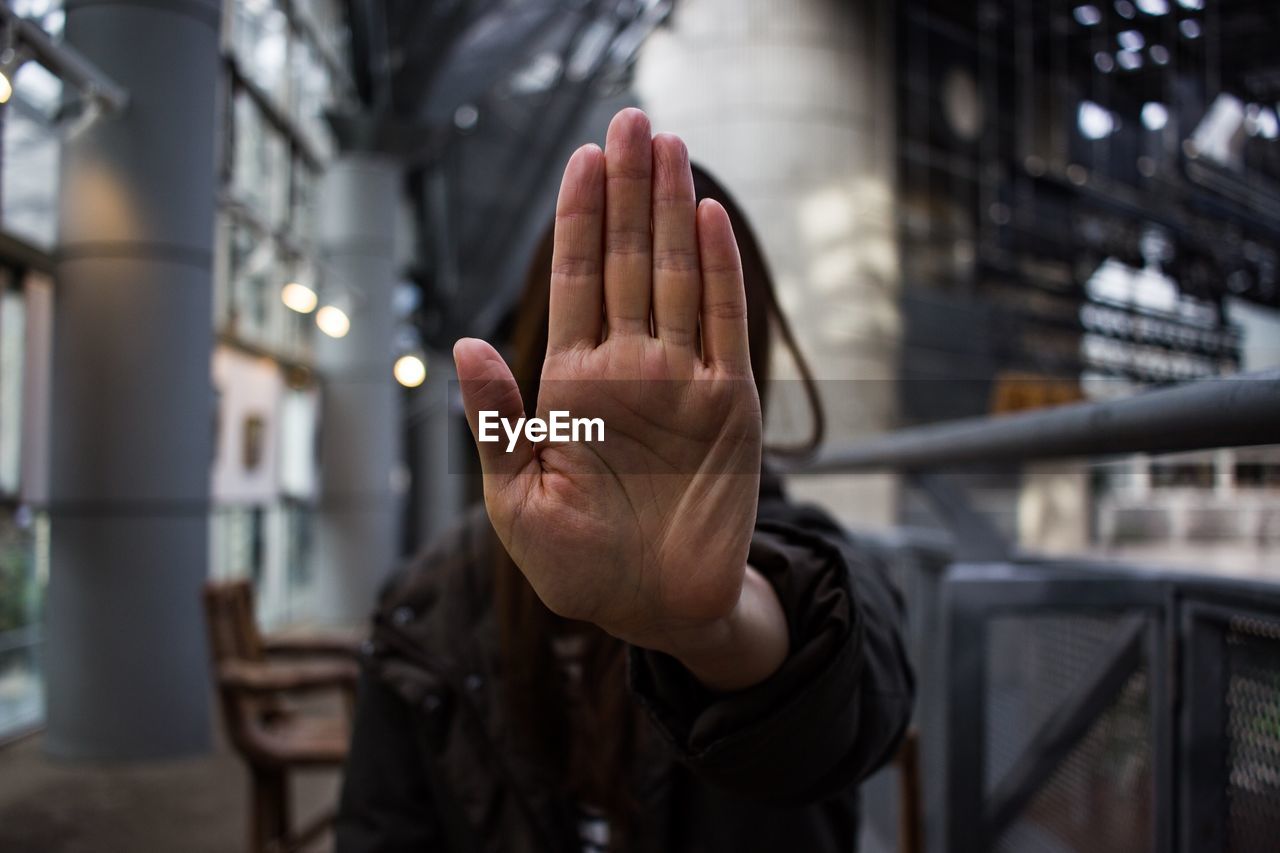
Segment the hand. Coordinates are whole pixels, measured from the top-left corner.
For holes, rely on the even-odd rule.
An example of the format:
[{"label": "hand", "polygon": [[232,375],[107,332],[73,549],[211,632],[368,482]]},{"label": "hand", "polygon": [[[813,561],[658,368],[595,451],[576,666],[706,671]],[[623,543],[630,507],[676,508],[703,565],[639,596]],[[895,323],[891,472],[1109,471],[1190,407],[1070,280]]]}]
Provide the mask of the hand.
[{"label": "hand", "polygon": [[[745,564],[756,515],[761,447],[761,411],[751,372],[742,267],[727,213],[713,200],[697,205],[685,145],[670,134],[652,138],[645,114],[633,109],[620,112],[610,125],[604,152],[592,144],[578,149],[567,164],[557,206],[551,283],[549,340],[537,404],[539,417],[556,410],[604,420],[604,441],[531,443],[522,436],[509,453],[506,442],[479,444],[487,512],[507,551],[548,608],[567,618],[590,621],[623,641],[673,654],[711,686],[732,690],[770,675],[786,654],[786,622],[770,584]],[[494,411],[513,422],[525,413],[519,390],[504,360],[484,341],[463,339],[454,350],[470,427],[477,433],[480,410]]]}]

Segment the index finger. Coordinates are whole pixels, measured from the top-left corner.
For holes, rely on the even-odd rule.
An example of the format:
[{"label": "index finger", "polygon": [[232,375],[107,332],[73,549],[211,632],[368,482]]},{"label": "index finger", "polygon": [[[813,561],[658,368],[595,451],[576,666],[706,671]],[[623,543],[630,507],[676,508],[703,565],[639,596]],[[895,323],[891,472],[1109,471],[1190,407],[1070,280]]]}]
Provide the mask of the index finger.
[{"label": "index finger", "polygon": [[591,144],[580,147],[570,158],[563,177],[556,208],[550,290],[548,353],[578,346],[596,346],[601,339],[603,286],[602,232],[604,224],[604,156],[598,145]]}]

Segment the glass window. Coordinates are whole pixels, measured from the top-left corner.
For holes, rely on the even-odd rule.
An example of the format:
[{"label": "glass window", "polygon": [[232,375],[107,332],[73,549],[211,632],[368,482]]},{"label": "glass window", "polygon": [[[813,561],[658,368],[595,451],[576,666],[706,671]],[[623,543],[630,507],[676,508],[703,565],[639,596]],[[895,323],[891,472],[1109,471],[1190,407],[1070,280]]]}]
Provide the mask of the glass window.
[{"label": "glass window", "polygon": [[[22,429],[20,461],[20,501],[30,505],[44,505],[48,500],[48,478],[50,439],[49,407],[52,379],[52,344],[54,301],[54,282],[49,274],[28,270],[21,281],[24,349],[22,356]],[[14,408],[8,402],[3,407]]]},{"label": "glass window", "polygon": [[296,240],[304,244],[314,243],[316,222],[314,212],[315,193],[317,177],[314,170],[300,157],[294,157],[293,162],[292,201],[291,220],[289,230]]},{"label": "glass window", "polygon": [[32,20],[53,37],[57,38],[61,36],[64,29],[65,19],[62,0],[10,0],[9,5],[15,16]]},{"label": "glass window", "polygon": [[282,226],[287,215],[289,172],[288,146],[281,134],[270,124],[247,92],[239,91],[236,95],[234,107],[234,149],[232,191],[237,200],[247,205],[273,229]]},{"label": "glass window", "polygon": [[217,508],[212,516],[211,547],[211,575],[221,578],[249,577],[257,582],[262,575],[264,568],[265,545],[263,535],[263,507],[256,505],[230,505]]},{"label": "glass window", "polygon": [[288,254],[277,239],[260,231],[247,222],[228,216],[224,221],[219,240],[225,259],[220,265],[215,303],[217,330],[241,342],[263,348],[277,357],[306,362],[310,358],[314,324],[312,315],[299,313],[286,307],[281,300],[281,289],[290,281],[301,281],[314,289],[317,276],[311,261]]},{"label": "glass window", "polygon": [[319,393],[313,388],[288,390],[282,400],[280,416],[280,450],[279,471],[281,492],[300,501],[315,498],[318,475],[316,438],[319,412]]},{"label": "glass window", "polygon": [[[314,205],[317,172],[298,150],[304,145],[326,159],[334,152],[324,115],[346,78],[333,72],[346,56],[349,35],[341,0],[231,0],[227,5],[227,46],[242,73],[278,107],[283,128],[246,86],[232,94],[226,198],[219,222],[215,324],[228,338],[290,360],[307,363],[315,330],[313,315],[291,311],[281,302],[281,287],[294,279],[316,288],[318,276],[314,247],[316,225]],[[210,557],[213,577],[248,577],[255,583],[259,619],[265,627],[306,619],[314,610],[315,585],[311,572],[316,512],[310,504],[316,490],[315,436],[319,405],[316,391],[301,380],[289,383],[271,428],[282,450],[271,481],[270,493],[232,499],[221,495],[211,518]],[[287,377],[293,371],[277,364]],[[224,389],[222,406],[230,405]]]},{"label": "glass window", "polygon": [[52,124],[61,108],[64,85],[61,79],[38,62],[32,61],[21,64],[13,78],[14,103],[21,104],[33,109],[38,117],[46,124]]},{"label": "glass window", "polygon": [[36,725],[44,716],[43,706],[39,624],[44,586],[37,559],[41,528],[48,525],[44,520],[34,521],[26,509],[15,509],[10,505],[0,505],[0,737]]},{"label": "glass window", "polygon": [[349,31],[344,13],[340,3],[335,0],[307,0],[303,4],[294,4],[311,23],[325,50],[334,58],[345,57],[348,46]]},{"label": "glass window", "polygon": [[324,120],[324,110],[330,106],[333,83],[329,69],[314,46],[305,41],[299,41],[296,46],[295,57],[291,67],[294,79],[293,118],[301,132],[318,148],[323,156],[328,156],[331,152],[332,145],[327,126]]},{"label": "glass window", "polygon": [[230,249],[234,227],[232,220],[224,211],[219,211],[216,221],[215,235],[213,329],[217,333],[232,334],[235,308],[230,275],[231,260]]},{"label": "glass window", "polygon": [[307,361],[311,353],[312,331],[314,327],[313,314],[303,314],[287,308],[280,298],[280,289],[285,282],[296,281],[302,283],[315,290],[317,278],[313,265],[305,260],[294,258],[291,263],[281,266],[282,279],[274,295],[275,320],[272,327],[272,349],[280,355],[299,361]]},{"label": "glass window", "polygon": [[269,505],[258,504],[223,506],[215,510],[211,519],[210,555],[212,576],[219,578],[249,578],[255,586],[257,617],[261,625],[268,629],[291,622],[305,621],[307,614],[314,610],[311,600],[315,592],[311,569],[313,554],[315,511],[311,506],[288,500],[282,500]]},{"label": "glass window", "polygon": [[[0,223],[6,231],[41,248],[52,249],[57,241],[57,201],[59,178],[60,139],[38,106],[33,103],[35,97],[43,98],[50,93],[30,85],[31,80],[46,80],[50,75],[38,66],[28,62],[16,75],[14,96],[3,113],[3,148],[0,207]],[[59,96],[55,91],[51,97],[56,101]]]},{"label": "glass window", "polygon": [[284,541],[286,576],[287,613],[292,620],[302,620],[308,612],[314,609],[310,602],[316,593],[312,570],[314,555],[315,525],[316,513],[311,506],[287,501],[283,507],[284,519]]},{"label": "glass window", "polygon": [[271,0],[234,0],[231,10],[230,37],[231,49],[236,57],[244,74],[282,106],[286,101],[288,81],[289,25],[285,13]]},{"label": "glass window", "polygon": [[281,286],[281,274],[274,241],[269,237],[242,223],[237,222],[230,225],[228,281],[229,289],[228,332],[247,342],[262,345],[270,345],[270,323],[276,297]]},{"label": "glass window", "polygon": [[0,496],[16,496],[19,490],[22,461],[21,446],[25,335],[25,306],[20,292],[10,288],[8,270],[0,270]]}]

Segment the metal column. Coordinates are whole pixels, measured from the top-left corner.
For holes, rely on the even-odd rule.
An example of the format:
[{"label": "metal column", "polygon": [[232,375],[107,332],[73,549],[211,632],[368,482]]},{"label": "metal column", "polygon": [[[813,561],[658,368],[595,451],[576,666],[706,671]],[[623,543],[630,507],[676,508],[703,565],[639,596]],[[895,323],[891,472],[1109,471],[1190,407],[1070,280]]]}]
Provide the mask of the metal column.
[{"label": "metal column", "polygon": [[416,466],[413,471],[413,485],[417,511],[415,517],[417,540],[414,545],[420,548],[449,528],[466,506],[468,481],[466,464],[474,452],[472,440],[463,416],[455,409],[451,409],[451,395],[456,393],[456,374],[450,352],[432,351],[427,354],[428,376],[418,394],[413,415],[413,440],[417,446]]},{"label": "metal column", "polygon": [[322,492],[318,537],[318,612],[327,621],[344,623],[363,622],[370,613],[378,587],[396,563],[399,496],[394,485],[399,459],[400,411],[398,389],[393,378],[395,320],[391,294],[397,279],[395,249],[396,216],[401,194],[401,171],[394,158],[370,153],[344,153],[328,168],[319,188],[319,234],[324,263],[324,300],[348,293],[349,333],[339,340],[317,334],[316,365],[324,381],[320,445]]},{"label": "metal column", "polygon": [[97,121],[65,145],[62,167],[53,360],[50,493],[51,573],[47,610],[47,750],[60,756],[91,759],[137,759],[193,753],[210,744],[209,675],[199,594],[207,568],[209,479],[214,411],[210,377],[212,253],[215,200],[215,153],[221,0],[97,0],[66,4],[66,42],[130,91],[130,103],[123,115]]}]

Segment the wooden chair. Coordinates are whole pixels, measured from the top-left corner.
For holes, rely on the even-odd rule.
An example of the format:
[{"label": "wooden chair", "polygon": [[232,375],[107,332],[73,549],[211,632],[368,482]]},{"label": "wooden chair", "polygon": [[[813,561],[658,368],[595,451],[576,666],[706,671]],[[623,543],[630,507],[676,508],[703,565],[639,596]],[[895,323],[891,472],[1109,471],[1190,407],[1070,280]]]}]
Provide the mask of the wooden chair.
[{"label": "wooden chair", "polygon": [[[333,821],[332,809],[294,833],[290,816],[288,773],[299,768],[341,767],[347,755],[358,670],[356,660],[358,640],[348,635],[321,635],[263,636],[259,631],[254,614],[252,585],[246,580],[206,583],[203,596],[216,685],[229,741],[247,764],[251,781],[249,853],[289,853],[303,848],[321,835]],[[292,699],[329,692],[342,696],[345,713],[303,713]]]}]

